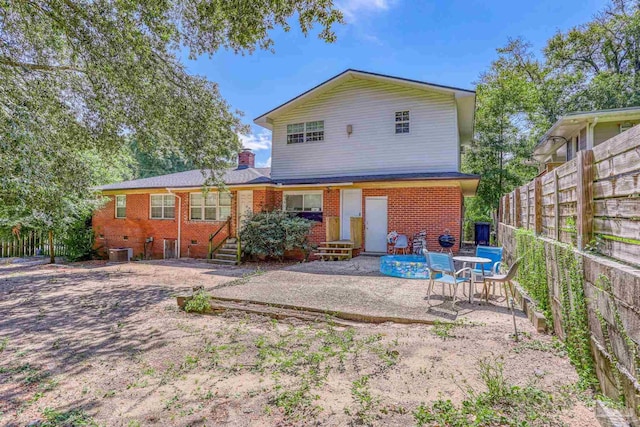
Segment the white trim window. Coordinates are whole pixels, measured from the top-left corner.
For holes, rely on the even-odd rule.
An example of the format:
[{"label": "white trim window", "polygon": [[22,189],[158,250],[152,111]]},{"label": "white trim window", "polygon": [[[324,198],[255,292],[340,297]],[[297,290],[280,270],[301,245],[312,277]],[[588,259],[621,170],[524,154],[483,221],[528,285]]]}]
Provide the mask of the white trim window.
[{"label": "white trim window", "polygon": [[231,195],[227,192],[222,193],[210,192],[205,195],[200,192],[196,193],[190,193],[190,220],[201,221],[222,221],[231,216]]},{"label": "white trim window", "polygon": [[323,202],[323,193],[321,189],[320,191],[296,191],[284,192],[283,199],[283,210],[290,212],[322,212]]},{"label": "white trim window", "polygon": [[158,195],[150,195],[150,219],[175,219],[175,196],[172,194],[160,194]]},{"label": "white trim window", "polygon": [[406,134],[410,133],[410,111],[406,110],[407,111],[401,111],[395,112],[395,134]]},{"label": "white trim window", "polygon": [[305,142],[315,142],[324,141],[324,120],[314,121],[301,123],[287,124],[287,144],[293,144]]},{"label": "white trim window", "polygon": [[126,218],[126,195],[116,195],[115,198],[115,218]]}]

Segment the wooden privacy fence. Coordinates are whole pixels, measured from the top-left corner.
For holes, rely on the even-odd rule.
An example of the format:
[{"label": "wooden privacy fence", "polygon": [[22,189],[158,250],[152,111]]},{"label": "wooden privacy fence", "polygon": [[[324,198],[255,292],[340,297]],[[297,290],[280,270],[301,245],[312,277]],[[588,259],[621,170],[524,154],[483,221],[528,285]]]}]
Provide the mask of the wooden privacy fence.
[{"label": "wooden privacy fence", "polygon": [[589,150],[578,151],[576,158],[518,188],[502,197],[499,210],[500,222],[517,227],[532,229],[539,235],[576,246],[581,250],[589,248],[615,259],[640,265],[640,126],[636,126]]},{"label": "wooden privacy fence", "polygon": [[[0,237],[0,258],[13,257],[27,257],[39,255],[49,255],[49,242],[47,232],[31,231],[26,232],[22,231],[19,236],[4,237]],[[64,256],[68,255],[67,251],[60,237],[54,236],[54,252],[56,256]]]}]

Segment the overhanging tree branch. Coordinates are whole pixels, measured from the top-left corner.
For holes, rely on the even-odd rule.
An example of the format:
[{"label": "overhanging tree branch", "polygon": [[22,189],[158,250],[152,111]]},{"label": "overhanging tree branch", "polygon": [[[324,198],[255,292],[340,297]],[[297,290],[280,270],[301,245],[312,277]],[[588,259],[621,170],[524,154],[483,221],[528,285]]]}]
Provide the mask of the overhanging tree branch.
[{"label": "overhanging tree branch", "polygon": [[22,68],[30,71],[51,72],[55,72],[64,71],[85,73],[86,71],[80,68],[74,66],[62,65],[58,65],[40,64],[17,61],[4,57],[0,57],[0,66],[5,66],[9,67]]}]

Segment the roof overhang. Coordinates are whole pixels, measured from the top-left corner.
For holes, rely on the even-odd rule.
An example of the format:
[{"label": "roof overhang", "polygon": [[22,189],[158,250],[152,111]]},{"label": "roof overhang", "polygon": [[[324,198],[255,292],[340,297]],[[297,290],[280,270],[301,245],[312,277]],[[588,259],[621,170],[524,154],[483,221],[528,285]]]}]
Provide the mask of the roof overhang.
[{"label": "roof overhang", "polygon": [[480,179],[479,175],[466,174],[455,172],[453,173],[414,173],[390,175],[347,176],[343,177],[311,178],[276,180],[276,188],[285,190],[294,188],[299,189],[307,188],[330,187],[375,188],[381,189],[384,188],[413,188],[436,187],[459,187],[464,196],[474,196],[476,194]]},{"label": "roof overhang", "polygon": [[600,123],[623,120],[632,120],[640,118],[640,107],[630,107],[617,109],[583,112],[570,113],[560,118],[545,134],[540,140],[533,152],[534,159],[541,161],[554,153],[565,143],[567,139],[573,135],[587,124],[596,122]]},{"label": "roof overhang", "polygon": [[[336,188],[414,188],[437,187],[460,187],[463,196],[475,196],[479,185],[480,177],[476,175],[470,175],[460,174],[460,176],[452,177],[411,177],[383,178],[374,176],[368,177],[354,177],[344,180],[338,178],[316,179],[312,180],[302,179],[298,180],[294,179],[266,184],[232,184],[224,186],[230,190],[235,190],[269,188],[286,191],[290,190]],[[192,186],[182,187],[155,187],[100,190],[102,195],[132,194],[145,194],[182,193],[202,191],[202,187]],[[217,187],[209,187],[215,191]]]},{"label": "roof overhang", "polygon": [[447,86],[421,81],[356,70],[349,69],[329,79],[254,119],[254,123],[271,130],[275,118],[337,86],[350,79],[359,79],[396,84],[402,86],[448,94],[452,94],[456,100],[457,114],[461,143],[465,144],[471,140],[473,134],[475,105],[475,91],[471,90]]}]

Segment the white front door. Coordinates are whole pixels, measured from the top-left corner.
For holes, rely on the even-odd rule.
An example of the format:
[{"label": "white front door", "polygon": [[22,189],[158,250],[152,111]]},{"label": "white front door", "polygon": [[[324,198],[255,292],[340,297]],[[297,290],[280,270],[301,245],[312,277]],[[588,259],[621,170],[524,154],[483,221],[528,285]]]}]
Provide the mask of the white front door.
[{"label": "white front door", "polygon": [[246,191],[237,191],[237,198],[238,198],[237,202],[238,224],[238,229],[242,228],[243,221],[245,217],[253,212],[253,191],[250,190]]},{"label": "white front door", "polygon": [[341,239],[346,240],[350,240],[351,237],[350,232],[350,217],[358,217],[362,216],[362,189],[346,189],[341,191]]},{"label": "white front door", "polygon": [[365,250],[368,252],[374,252],[387,253],[387,243],[386,239],[387,235],[387,197],[380,197],[366,197],[365,202]]}]

